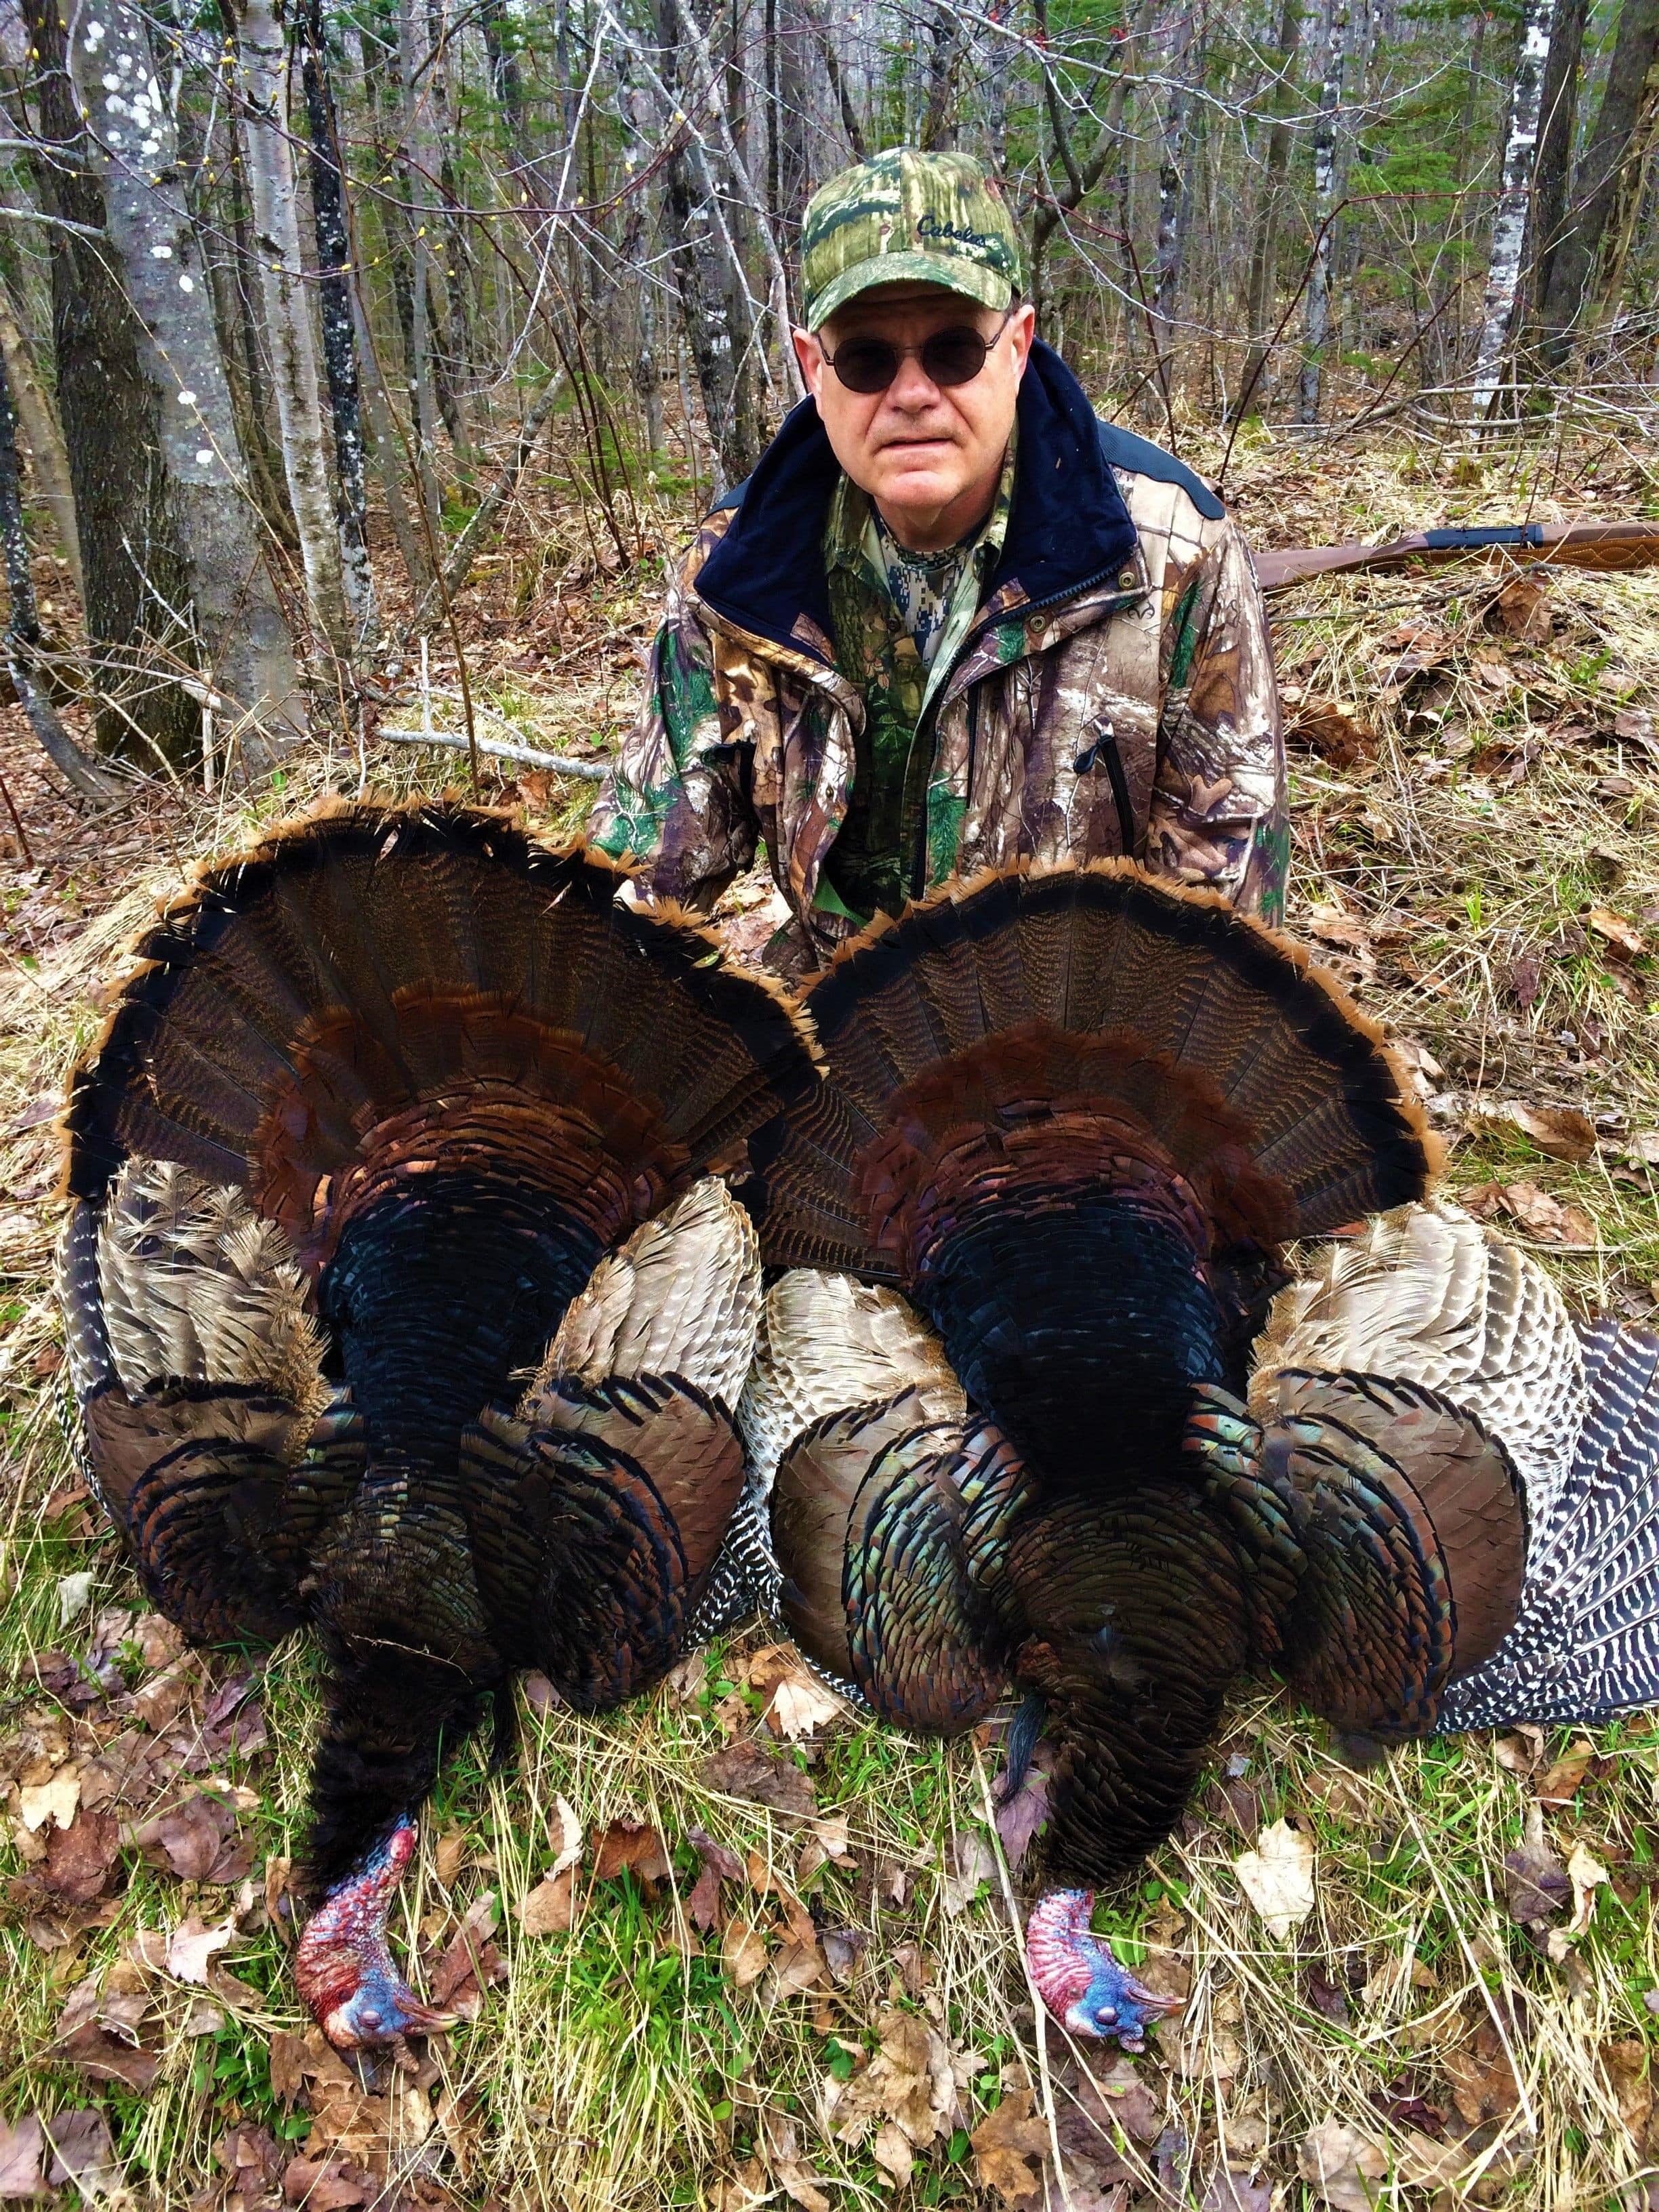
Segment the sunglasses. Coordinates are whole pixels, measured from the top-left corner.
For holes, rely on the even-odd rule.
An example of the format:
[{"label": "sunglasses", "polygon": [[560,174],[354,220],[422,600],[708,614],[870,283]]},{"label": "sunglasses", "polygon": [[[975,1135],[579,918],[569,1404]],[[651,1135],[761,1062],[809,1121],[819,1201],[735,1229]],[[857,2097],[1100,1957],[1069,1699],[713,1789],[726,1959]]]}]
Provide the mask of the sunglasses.
[{"label": "sunglasses", "polygon": [[872,337],[849,337],[831,354],[821,347],[823,360],[844,386],[860,395],[872,396],[884,392],[895,380],[903,360],[916,356],[930,381],[942,388],[954,388],[974,380],[1012,319],[1012,306],[989,339],[971,325],[951,326],[930,336],[920,347],[900,347],[887,340]]}]

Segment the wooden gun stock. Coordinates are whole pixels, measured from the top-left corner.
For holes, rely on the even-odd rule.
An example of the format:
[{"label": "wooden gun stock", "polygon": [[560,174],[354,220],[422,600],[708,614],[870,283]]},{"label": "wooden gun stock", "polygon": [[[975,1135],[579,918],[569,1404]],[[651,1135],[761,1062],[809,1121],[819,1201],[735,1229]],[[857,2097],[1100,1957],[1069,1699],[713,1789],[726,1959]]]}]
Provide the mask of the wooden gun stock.
[{"label": "wooden gun stock", "polygon": [[1254,555],[1256,570],[1263,593],[1273,593],[1318,575],[1397,569],[1416,560],[1439,565],[1497,548],[1520,562],[1549,562],[1597,571],[1629,571],[1659,564],[1659,522],[1626,521],[1564,526],[1534,523],[1516,526],[1437,529],[1406,537],[1379,546],[1352,544],[1334,547],[1264,550]]}]

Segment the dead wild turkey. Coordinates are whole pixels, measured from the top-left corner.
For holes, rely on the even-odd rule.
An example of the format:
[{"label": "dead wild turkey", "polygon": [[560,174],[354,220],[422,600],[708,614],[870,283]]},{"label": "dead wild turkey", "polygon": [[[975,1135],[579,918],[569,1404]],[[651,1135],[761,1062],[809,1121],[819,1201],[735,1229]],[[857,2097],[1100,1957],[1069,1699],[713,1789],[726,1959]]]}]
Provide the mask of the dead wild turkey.
[{"label": "dead wild turkey", "polygon": [[675,1660],[729,1520],[744,1470],[731,1415],[750,1362],[761,1285],[753,1227],[711,1171],[740,1164],[744,1139],[816,1076],[803,1024],[776,993],[723,964],[712,939],[679,919],[617,905],[621,873],[582,849],[548,850],[501,817],[462,808],[397,811],[346,807],[283,828],[201,878],[148,933],[100,1044],[73,1077],[67,1115],[69,1216],[60,1262],[70,1361],[94,1477],[154,1601],[198,1643],[314,1626],[331,1662],[327,1714],[313,1773],[313,1874],[324,1894],[297,1960],[302,1992],[336,2044],[374,2044],[437,2022],[398,1975],[385,1940],[386,1907],[439,1763],[520,1668],[541,1667],[573,1705],[602,1709],[649,1683]]},{"label": "dead wild turkey", "polygon": [[[1069,2027],[1138,2045],[1156,2000],[1088,1932],[1091,1883],[1125,1874],[1167,1834],[1188,1797],[1231,1681],[1267,1667],[1341,1729],[1384,1739],[1508,1718],[1582,1719],[1659,1698],[1659,1396],[1653,1343],[1602,1322],[1581,1342],[1542,1270],[1450,1209],[1413,1207],[1431,1170],[1429,1144],[1375,1034],[1299,953],[1206,894],[1182,894],[1118,864],[1041,876],[1015,870],[943,894],[857,939],[806,994],[830,1079],[750,1148],[768,1188],[763,1256],[788,1269],[769,1291],[743,1407],[753,1489],[739,1514],[753,1580],[817,1662],[900,1725],[953,1733],[980,1718],[1011,1681],[1027,1694],[1020,1757],[1044,1724],[1054,1747],[1048,1869],[1062,1881],[1031,1912],[1027,1948],[1037,1985]],[[1275,1305],[1244,1405],[1251,1346],[1279,1283],[1279,1245],[1399,1207]]]}]

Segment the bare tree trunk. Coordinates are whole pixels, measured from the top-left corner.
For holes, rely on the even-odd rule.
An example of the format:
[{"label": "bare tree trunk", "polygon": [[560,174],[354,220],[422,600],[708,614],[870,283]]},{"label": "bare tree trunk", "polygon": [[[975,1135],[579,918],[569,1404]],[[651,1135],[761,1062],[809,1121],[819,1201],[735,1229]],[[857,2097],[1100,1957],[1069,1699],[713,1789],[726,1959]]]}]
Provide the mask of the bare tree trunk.
[{"label": "bare tree trunk", "polygon": [[1656,138],[1659,137],[1659,64],[1658,60],[1649,70],[1638,112],[1627,151],[1620,170],[1616,197],[1603,234],[1594,301],[1597,319],[1617,312],[1629,256],[1641,222],[1643,205],[1650,187]]},{"label": "bare tree trunk", "polygon": [[[1188,76],[1195,57],[1196,6],[1188,4],[1176,20],[1168,63],[1170,87],[1164,111],[1158,172],[1159,199],[1152,297],[1161,356],[1165,356],[1171,343],[1184,242],[1183,208],[1190,205],[1186,167],[1192,100]],[[1167,383],[1168,368],[1161,359],[1160,374]]]},{"label": "bare tree trunk", "polygon": [[84,602],[85,590],[66,449],[52,403],[40,382],[31,347],[15,313],[9,283],[0,283],[0,352],[31,459],[38,496],[51,514],[78,595]]},{"label": "bare tree trunk", "polygon": [[1541,89],[1540,135],[1534,177],[1526,253],[1528,290],[1536,309],[1540,309],[1548,289],[1550,271],[1565,221],[1577,131],[1579,82],[1589,0],[1559,0]]},{"label": "bare tree trunk", "polygon": [[1264,401],[1269,361],[1279,225],[1291,143],[1290,113],[1292,74],[1297,59],[1303,24],[1303,0],[1284,0],[1278,40],[1279,75],[1271,101],[1272,121],[1265,149],[1248,275],[1245,310],[1249,343],[1232,407],[1236,416]]},{"label": "bare tree trunk", "polygon": [[1313,140],[1316,235],[1304,302],[1304,346],[1298,390],[1297,420],[1309,426],[1318,423],[1323,354],[1329,337],[1332,218],[1337,195],[1337,134],[1349,20],[1349,0],[1328,0],[1324,26],[1324,60],[1320,100]]},{"label": "bare tree trunk", "polygon": [[356,638],[371,652],[379,634],[379,612],[368,549],[365,456],[349,274],[349,236],[337,123],[327,73],[321,0],[309,0],[306,18],[303,72],[311,148],[311,186],[319,277],[320,325],[333,423],[343,575]]},{"label": "bare tree trunk", "polygon": [[88,798],[106,798],[114,787],[104,772],[82,755],[62,725],[45,686],[38,680],[33,653],[40,638],[24,520],[15,418],[3,360],[0,360],[0,544],[9,588],[9,609],[4,642],[4,659],[18,697],[44,750],[73,787]]},{"label": "bare tree trunk", "polygon": [[1479,424],[1491,414],[1498,392],[1519,286],[1543,84],[1553,28],[1556,0],[1525,0],[1510,106],[1500,194],[1494,218],[1472,399],[1472,418]]},{"label": "bare tree trunk", "polygon": [[416,427],[416,474],[419,494],[434,532],[439,527],[441,500],[435,471],[438,422],[432,349],[428,231],[429,179],[436,168],[429,109],[429,88],[422,85],[417,0],[399,0],[398,25],[403,110],[404,164],[410,232],[408,272],[410,298],[409,371],[410,411]]},{"label": "bare tree trunk", "polygon": [[[109,158],[104,182],[109,234],[121,258],[127,296],[143,329],[139,357],[158,394],[161,466],[204,669],[223,699],[215,714],[238,723],[240,760],[250,776],[267,775],[283,749],[306,729],[306,716],[293,644],[256,532],[254,511],[243,483],[234,418],[200,250],[181,190],[176,125],[158,90],[156,64],[144,19],[128,0],[102,0],[96,16],[82,15],[70,66],[82,104]],[[103,80],[112,74],[122,89],[106,92]]]},{"label": "bare tree trunk", "polygon": [[1619,196],[1621,173],[1631,150],[1650,75],[1659,51],[1659,0],[1624,0],[1604,91],[1591,137],[1574,179],[1572,203],[1553,258],[1540,318],[1544,333],[1542,350],[1547,367],[1558,374],[1565,364],[1574,339],[1594,301],[1595,275],[1604,235]]},{"label": "bare tree trunk", "polygon": [[296,180],[286,120],[287,59],[283,33],[269,0],[236,0],[235,23],[239,86],[243,103],[242,137],[252,202],[287,487],[298,533],[313,623],[343,665],[350,665],[351,636],[322,425],[318,368],[301,246]]},{"label": "bare tree trunk", "polygon": [[102,185],[93,167],[56,0],[25,0],[25,16],[38,59],[35,89],[46,157],[37,164],[42,206],[64,222],[52,230],[53,322],[58,392],[86,583],[84,605],[93,682],[100,699],[94,734],[100,750],[179,766],[189,761],[200,741],[200,705],[177,675],[192,645],[175,611],[185,596],[183,568],[166,498],[159,393],[140,356],[144,336],[118,279],[119,258],[104,236],[106,214]]}]

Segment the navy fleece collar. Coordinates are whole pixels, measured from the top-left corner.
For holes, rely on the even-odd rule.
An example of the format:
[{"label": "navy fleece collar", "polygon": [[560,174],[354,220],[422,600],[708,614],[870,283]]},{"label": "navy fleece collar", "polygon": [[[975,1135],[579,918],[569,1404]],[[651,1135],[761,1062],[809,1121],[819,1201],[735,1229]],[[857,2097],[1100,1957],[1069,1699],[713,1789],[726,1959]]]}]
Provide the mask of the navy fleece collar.
[{"label": "navy fleece collar", "polygon": [[[1079,384],[1051,347],[1036,342],[1017,402],[1020,440],[1014,501],[1000,561],[988,581],[985,601],[1002,613],[1071,598],[1115,574],[1133,553],[1137,535],[1103,449],[1098,422]],[[793,649],[824,656],[832,626],[822,544],[828,506],[840,471],[811,399],[794,408],[738,495],[738,513],[697,575],[696,594],[714,613],[737,627]]]}]

